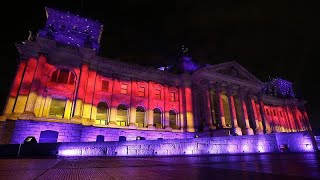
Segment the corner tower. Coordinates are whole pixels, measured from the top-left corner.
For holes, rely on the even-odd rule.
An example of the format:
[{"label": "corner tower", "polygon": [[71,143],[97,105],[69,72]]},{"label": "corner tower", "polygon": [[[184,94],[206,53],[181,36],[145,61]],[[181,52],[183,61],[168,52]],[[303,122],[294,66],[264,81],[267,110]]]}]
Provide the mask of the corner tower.
[{"label": "corner tower", "polygon": [[100,47],[100,41],[103,29],[103,25],[97,21],[86,18],[81,17],[77,15],[67,12],[63,12],[58,10],[46,7],[47,20],[44,28],[39,31],[39,36],[45,38],[54,40],[58,43],[78,47],[84,47],[92,49],[98,52]]}]

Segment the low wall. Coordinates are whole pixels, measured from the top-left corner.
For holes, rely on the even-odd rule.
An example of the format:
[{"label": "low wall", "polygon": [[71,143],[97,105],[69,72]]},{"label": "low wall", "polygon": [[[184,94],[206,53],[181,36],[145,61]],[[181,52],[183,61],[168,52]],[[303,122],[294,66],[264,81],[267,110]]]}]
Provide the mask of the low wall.
[{"label": "low wall", "polygon": [[[5,120],[6,127],[5,128],[7,132],[4,136],[0,137],[2,139],[7,138],[6,143],[1,143],[4,144],[9,143],[14,144],[18,144],[23,142],[27,136],[33,136],[39,141],[40,135],[42,131],[50,130],[58,132],[58,137],[57,142],[95,142],[98,135],[104,136],[104,141],[118,141],[120,136],[125,136],[127,141],[136,140],[137,136],[143,137],[147,140],[156,140],[160,138],[165,139],[178,139],[193,138],[196,133],[191,133],[169,132],[162,130],[157,131],[153,130],[139,130],[131,129],[109,128],[88,126],[84,126],[79,124],[73,124],[53,122],[43,122],[28,120]],[[204,133],[197,133],[198,135],[203,136],[209,136],[208,132]]]},{"label": "low wall", "polygon": [[200,138],[179,139],[167,140],[143,140],[120,142],[108,142],[94,143],[90,142],[84,143],[66,143],[60,144],[58,151],[58,156],[157,156],[180,155],[220,154],[256,153],[292,152],[313,152],[317,149],[314,143],[314,137],[309,132],[300,132],[298,133],[281,133],[265,135],[243,136],[232,136],[222,137]]},{"label": "low wall", "polygon": [[[74,124],[43,122],[39,122],[24,120],[8,121],[9,125],[5,127],[13,127],[12,133],[11,144],[0,145],[1,155],[5,155],[9,153],[13,155],[48,155],[71,156],[157,156],[180,155],[220,154],[255,153],[290,152],[313,152],[318,149],[316,141],[312,133],[308,132],[278,133],[271,134],[257,135],[209,137],[208,134],[200,134],[199,138],[194,138],[195,133],[179,133],[159,131],[148,131],[93,127]],[[58,137],[58,143],[21,144],[27,136],[34,136],[38,141],[41,131],[50,130],[59,132]],[[95,142],[97,135],[102,135],[105,137],[104,142]],[[126,136],[126,141],[119,141],[119,136]],[[145,137],[146,140],[136,140],[137,136]]]}]

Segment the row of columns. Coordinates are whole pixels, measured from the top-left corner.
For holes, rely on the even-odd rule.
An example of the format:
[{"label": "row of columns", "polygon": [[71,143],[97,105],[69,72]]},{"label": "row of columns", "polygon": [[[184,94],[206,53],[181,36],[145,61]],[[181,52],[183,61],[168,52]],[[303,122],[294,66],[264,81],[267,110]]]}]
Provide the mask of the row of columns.
[{"label": "row of columns", "polygon": [[[242,130],[239,126],[238,123],[236,107],[234,92],[228,88],[225,94],[228,100],[228,107],[230,115],[232,133],[234,134],[243,135],[241,134],[247,135],[260,134],[274,132],[270,126],[264,109],[265,105],[260,96],[256,96],[258,100],[257,103],[255,99],[255,96],[250,94],[246,94],[243,92],[238,92],[239,104],[239,108],[241,113],[243,117],[243,125]],[[212,114],[213,106],[217,106],[219,123],[217,125],[221,128],[227,128],[225,116],[225,109],[223,105],[223,89],[220,87],[214,89],[214,94],[216,98],[216,102],[213,102],[213,99],[210,94],[211,89],[209,87],[208,89],[204,88],[204,102],[206,117],[206,125],[211,129],[215,129],[213,123],[214,115]],[[300,119],[293,117],[294,120],[305,123],[307,128],[296,127],[297,129],[304,130],[311,130],[310,124],[307,119],[306,113],[303,111]],[[294,117],[296,113],[292,112]],[[285,116],[287,117],[290,115],[286,114]],[[251,128],[249,118],[251,121]],[[289,118],[285,118],[286,120]]]}]

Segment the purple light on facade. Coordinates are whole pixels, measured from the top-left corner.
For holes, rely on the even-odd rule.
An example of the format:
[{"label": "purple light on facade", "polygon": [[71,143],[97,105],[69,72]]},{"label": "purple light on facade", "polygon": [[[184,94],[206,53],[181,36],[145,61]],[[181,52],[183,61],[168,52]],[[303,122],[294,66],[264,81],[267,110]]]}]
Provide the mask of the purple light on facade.
[{"label": "purple light on facade", "polygon": [[313,144],[312,143],[310,139],[303,139],[301,143],[300,144],[301,148],[305,151],[308,152],[313,152],[314,150]]},{"label": "purple light on facade", "polygon": [[266,144],[265,141],[261,140],[259,140],[257,144],[257,148],[258,152],[264,153],[262,152],[267,152],[266,148]]},{"label": "purple light on facade", "polygon": [[80,149],[62,149],[64,150],[59,150],[58,152],[58,156],[81,156],[82,154]]},{"label": "purple light on facade", "polygon": [[60,43],[70,45],[76,47],[84,47],[99,51],[100,45],[99,46],[101,36],[103,29],[103,25],[96,21],[81,17],[77,15],[49,8],[46,8],[47,16],[47,20],[44,29],[39,31],[39,36],[46,38],[53,39]]},{"label": "purple light on facade", "polygon": [[183,56],[182,59],[182,63],[183,69],[187,72],[192,72],[198,69],[200,67],[195,63],[193,62],[191,57],[187,56]]},{"label": "purple light on facade", "polygon": [[232,153],[236,153],[238,148],[238,145],[236,144],[228,144],[227,149],[228,152],[232,154]]},{"label": "purple light on facade", "polygon": [[271,81],[266,83],[265,84],[262,89],[263,92],[270,95],[283,98],[287,98],[294,97],[295,95],[293,91],[292,84],[292,83],[283,79],[279,78],[276,78]]}]

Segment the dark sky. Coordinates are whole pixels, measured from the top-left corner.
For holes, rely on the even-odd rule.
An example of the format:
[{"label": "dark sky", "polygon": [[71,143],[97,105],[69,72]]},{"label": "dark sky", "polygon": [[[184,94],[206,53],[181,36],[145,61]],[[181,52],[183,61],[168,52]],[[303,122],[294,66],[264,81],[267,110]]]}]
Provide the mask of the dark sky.
[{"label": "dark sky", "polygon": [[[316,63],[320,58],[320,17],[316,1],[271,0],[262,2],[254,0],[250,1],[208,0],[203,1],[175,0],[114,0],[102,1],[58,0],[52,1],[31,0],[27,2],[15,2],[11,6],[1,6],[1,14],[4,19],[2,23],[2,41],[4,46],[1,50],[2,55],[1,66],[1,100],[0,109],[3,109],[17,65],[17,52],[14,46],[14,42],[20,42],[28,38],[28,29],[37,30],[45,24],[45,6],[67,11],[98,20],[104,24],[104,29],[101,44],[100,55],[128,62],[151,66],[170,65],[175,59],[178,47],[183,44],[189,48],[194,60],[202,64],[214,64],[234,60],[238,62],[262,81],[267,81],[271,78],[281,77],[293,82],[295,92],[298,98],[304,98],[307,102],[307,109],[313,127],[320,129],[320,114],[319,110],[320,100],[317,85],[318,79]],[[9,14],[2,11],[9,10]]]}]

